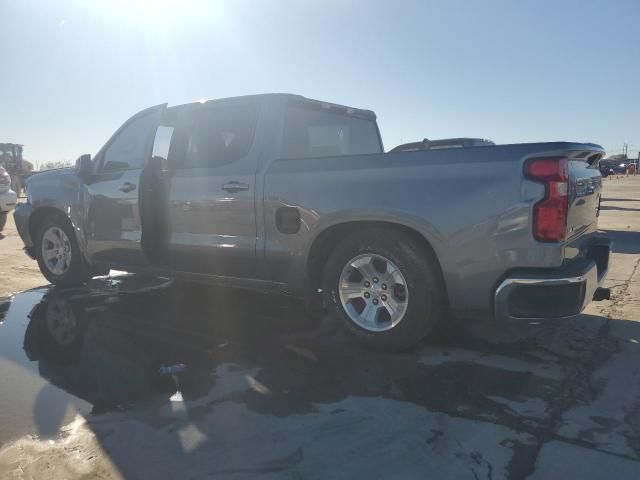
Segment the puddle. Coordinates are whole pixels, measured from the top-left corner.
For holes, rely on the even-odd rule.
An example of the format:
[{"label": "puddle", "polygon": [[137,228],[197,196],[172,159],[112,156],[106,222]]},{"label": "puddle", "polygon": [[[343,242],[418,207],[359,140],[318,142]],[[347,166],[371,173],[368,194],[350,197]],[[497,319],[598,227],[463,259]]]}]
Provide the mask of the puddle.
[{"label": "puddle", "polygon": [[[0,327],[0,426],[0,444],[26,434],[36,434],[43,438],[51,438],[56,435],[60,427],[70,422],[77,412],[85,414],[91,412],[91,405],[83,399],[71,394],[49,382],[47,378],[52,374],[47,365],[31,360],[24,347],[25,334],[30,323],[28,316],[34,305],[38,304],[46,292],[47,289],[21,293],[9,304]],[[58,374],[72,376],[71,371],[58,371]]]},{"label": "puddle", "polygon": [[[232,292],[211,292],[194,285],[176,288],[164,280],[128,275],[114,278],[108,277],[93,280],[88,287],[71,289],[45,287],[18,294],[0,301],[0,445],[27,434],[44,439],[55,438],[61,427],[70,422],[78,413],[84,416],[113,411],[125,411],[155,396],[173,396],[177,390],[188,400],[206,394],[213,382],[214,351],[225,350],[225,355],[237,351],[238,343],[260,338],[269,324],[265,323],[243,331],[241,323],[232,328],[233,342],[225,330],[229,319],[248,318],[265,305],[251,304],[238,308],[244,300]],[[184,372],[162,374],[161,369],[184,363]],[[269,312],[276,315],[283,312],[281,305],[264,311],[267,321]],[[242,354],[236,354],[236,360],[242,360]],[[243,313],[231,315],[232,310]]]},{"label": "puddle", "polygon": [[[475,352],[431,344],[411,353],[389,354],[358,348],[325,324],[313,325],[298,305],[278,297],[217,289],[187,284],[173,285],[169,282],[131,275],[93,280],[88,287],[76,289],[44,288],[15,295],[0,326],[0,444],[28,433],[50,439],[77,414],[94,417],[107,412],[122,412],[143,421],[151,428],[162,428],[173,421],[163,410],[182,411],[193,421],[207,417],[223,402],[239,403],[256,414],[266,414],[280,418],[317,412],[320,404],[335,404],[351,398],[383,398],[430,412],[500,424],[514,429],[534,432],[546,413],[549,399],[561,388],[558,373],[541,363],[484,352]],[[176,365],[180,373],[159,373]],[[213,391],[224,393],[211,397]]]}]

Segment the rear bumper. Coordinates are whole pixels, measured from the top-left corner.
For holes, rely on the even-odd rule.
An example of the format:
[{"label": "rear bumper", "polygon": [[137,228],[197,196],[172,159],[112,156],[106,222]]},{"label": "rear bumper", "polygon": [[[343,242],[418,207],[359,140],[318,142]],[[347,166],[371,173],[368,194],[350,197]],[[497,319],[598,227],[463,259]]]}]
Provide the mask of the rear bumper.
[{"label": "rear bumper", "polygon": [[29,225],[29,220],[32,213],[32,207],[30,203],[21,203],[16,206],[14,213],[14,219],[17,230],[25,245],[25,252],[33,259],[33,241],[30,234]]},{"label": "rear bumper", "polygon": [[571,261],[567,266],[557,269],[548,269],[511,274],[496,288],[494,302],[495,316],[500,319],[538,320],[570,317],[579,314],[591,301],[597,288],[601,286],[607,274],[612,243],[608,238],[594,238],[587,248],[583,257]]},{"label": "rear bumper", "polygon": [[0,213],[5,213],[9,211],[16,206],[17,199],[17,195],[14,191],[10,190],[0,194]]}]

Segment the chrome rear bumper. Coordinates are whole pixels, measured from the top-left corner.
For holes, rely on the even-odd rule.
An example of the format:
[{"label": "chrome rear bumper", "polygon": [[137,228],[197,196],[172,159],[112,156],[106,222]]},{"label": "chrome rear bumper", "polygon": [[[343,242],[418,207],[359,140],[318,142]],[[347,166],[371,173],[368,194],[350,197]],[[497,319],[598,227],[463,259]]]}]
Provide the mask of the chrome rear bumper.
[{"label": "chrome rear bumper", "polygon": [[603,282],[608,270],[612,242],[607,238],[596,238],[589,246],[584,256],[559,269],[525,272],[511,275],[504,279],[495,291],[494,306],[495,316],[500,319],[536,320],[564,318],[579,314],[592,301],[594,294]]}]

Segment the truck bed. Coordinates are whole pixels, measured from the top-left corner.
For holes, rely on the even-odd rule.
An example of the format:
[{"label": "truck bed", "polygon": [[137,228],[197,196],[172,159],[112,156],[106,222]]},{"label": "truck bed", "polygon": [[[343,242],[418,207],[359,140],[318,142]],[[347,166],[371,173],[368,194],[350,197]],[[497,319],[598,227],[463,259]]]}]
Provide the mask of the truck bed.
[{"label": "truck bed", "polygon": [[[277,160],[267,170],[264,189],[264,217],[271,218],[282,205],[295,206],[301,211],[304,234],[293,236],[282,233],[266,222],[266,253],[269,270],[275,280],[290,283],[292,279],[305,276],[294,259],[299,255],[305,255],[317,234],[331,225],[359,221],[388,221],[419,231],[430,243],[439,260],[447,286],[450,304],[462,310],[486,310],[498,282],[509,270],[525,268],[558,268],[568,258],[578,256],[584,249],[586,238],[597,229],[596,207],[600,196],[600,174],[595,166],[603,151],[599,145],[562,142],[548,142],[364,155]],[[531,235],[531,213],[534,204],[544,196],[544,186],[523,177],[524,162],[534,156],[569,157],[571,181],[567,239],[559,243],[536,242]]]}]

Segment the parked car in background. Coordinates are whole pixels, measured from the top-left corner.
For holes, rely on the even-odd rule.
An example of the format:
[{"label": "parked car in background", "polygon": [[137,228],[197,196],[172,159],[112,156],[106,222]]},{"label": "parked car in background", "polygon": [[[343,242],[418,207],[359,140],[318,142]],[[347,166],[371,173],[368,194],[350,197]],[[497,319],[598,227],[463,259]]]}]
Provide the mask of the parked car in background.
[{"label": "parked car in background", "polygon": [[451,148],[459,148],[483,146],[493,146],[496,144],[492,141],[487,139],[473,138],[456,138],[431,140],[424,138],[423,140],[399,145],[390,150],[390,152],[399,152],[416,151],[431,150]]},{"label": "parked car in background", "polygon": [[613,168],[615,173],[615,174],[622,175],[626,174],[627,170],[627,166],[625,163],[621,163]]},{"label": "parked car in background", "polygon": [[321,292],[324,305],[355,339],[374,347],[396,349],[412,346],[428,334],[448,310],[457,315],[489,315],[513,321],[573,316],[589,304],[608,269],[610,241],[596,234],[602,182],[597,165],[604,152],[599,145],[563,142],[496,145],[486,141],[436,145],[384,153],[374,112],[309,99],[295,95],[275,94],[233,98],[171,107],[161,105],[142,111],[128,120],[93,158],[81,156],[76,168],[39,173],[27,181],[28,202],[16,207],[15,221],[28,253],[37,260],[44,276],[56,285],[72,285],[112,268],[309,297]]},{"label": "parked car in background", "polygon": [[17,201],[17,195],[11,188],[11,179],[6,170],[2,167],[0,167],[0,230],[1,232],[6,224],[9,212],[13,209]]},{"label": "parked car in background", "polygon": [[610,174],[610,170],[606,164],[600,163],[599,166],[599,170],[601,174],[602,177],[605,178],[609,176]]}]

